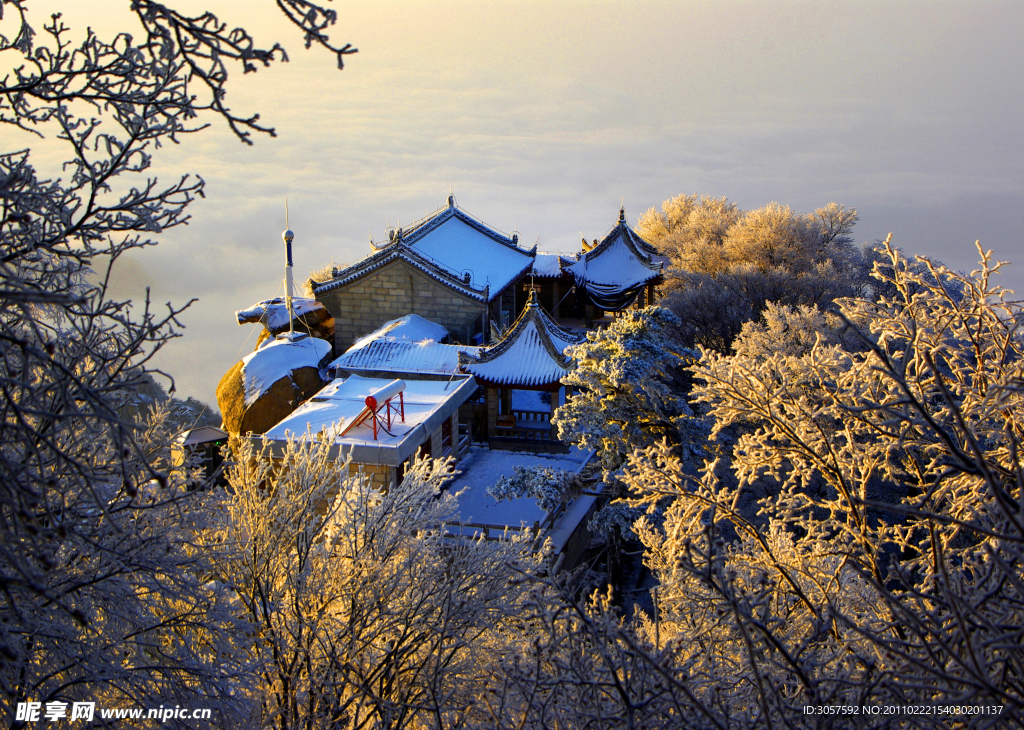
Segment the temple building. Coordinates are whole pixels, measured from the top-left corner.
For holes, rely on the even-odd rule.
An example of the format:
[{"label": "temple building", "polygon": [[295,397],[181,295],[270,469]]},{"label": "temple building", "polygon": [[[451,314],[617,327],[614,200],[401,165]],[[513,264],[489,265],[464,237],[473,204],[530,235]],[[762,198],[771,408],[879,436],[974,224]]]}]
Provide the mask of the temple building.
[{"label": "temple building", "polygon": [[655,302],[655,286],[663,282],[662,271],[663,261],[654,247],[645,241],[626,224],[624,209],[620,209],[618,222],[602,240],[589,245],[584,239],[583,250],[576,262],[564,269],[573,277],[577,300],[585,306],[585,318],[588,323],[602,316],[604,311],[619,312],[632,305],[647,306]]},{"label": "temple building", "polygon": [[441,325],[460,343],[470,345],[488,342],[492,321],[500,324],[514,320],[517,312],[516,285],[531,273],[536,255],[536,246],[528,250],[518,246],[518,234],[507,236],[482,223],[458,208],[450,194],[447,206],[407,227],[387,230],[387,241],[370,243],[373,251],[368,257],[343,269],[335,269],[327,281],[311,282],[315,298],[324,305],[335,320],[335,352],[344,352],[363,334],[374,331],[386,322],[410,313],[415,313]]},{"label": "temple building", "polygon": [[557,322],[565,320],[579,320],[583,315],[578,311],[572,277],[565,270],[577,260],[572,256],[555,253],[538,252],[531,270],[529,280],[524,280],[520,286],[520,290],[523,296],[516,300],[524,305],[530,291],[534,291],[542,308]]},{"label": "temple building", "polygon": [[543,450],[559,450],[563,449],[551,420],[552,411],[565,402],[566,390],[561,381],[571,368],[571,358],[564,353],[567,347],[584,342],[585,334],[571,332],[555,323],[542,309],[535,291],[531,291],[523,312],[501,340],[475,354],[465,353],[460,355],[461,372],[472,375],[486,393],[484,406],[477,414],[470,428],[476,439],[486,439],[492,448]]}]

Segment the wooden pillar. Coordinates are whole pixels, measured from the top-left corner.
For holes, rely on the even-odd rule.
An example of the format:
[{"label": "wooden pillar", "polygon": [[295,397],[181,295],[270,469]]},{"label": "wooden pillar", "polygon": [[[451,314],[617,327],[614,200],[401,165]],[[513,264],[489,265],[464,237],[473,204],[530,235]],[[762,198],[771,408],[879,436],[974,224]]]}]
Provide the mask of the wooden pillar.
[{"label": "wooden pillar", "polygon": [[648,306],[655,304],[655,286],[653,282],[649,282],[647,286],[647,296]]},{"label": "wooden pillar", "polygon": [[561,297],[559,280],[556,278],[552,280],[552,285],[553,301],[551,314],[557,322],[560,318],[560,309]]},{"label": "wooden pillar", "polygon": [[487,423],[486,426],[485,437],[489,439],[496,434],[496,422],[499,408],[498,401],[500,391],[496,388],[488,386],[486,392]]}]

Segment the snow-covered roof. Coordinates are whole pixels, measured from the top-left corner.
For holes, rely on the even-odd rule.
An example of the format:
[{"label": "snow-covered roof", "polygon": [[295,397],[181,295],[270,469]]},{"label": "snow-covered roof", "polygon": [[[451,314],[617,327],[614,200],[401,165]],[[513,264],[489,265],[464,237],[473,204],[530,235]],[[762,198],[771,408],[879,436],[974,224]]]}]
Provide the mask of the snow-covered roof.
[{"label": "snow-covered roof", "polygon": [[447,336],[449,332],[442,326],[415,314],[411,314],[387,323],[372,333],[361,338],[341,356],[328,365],[328,369],[352,372],[379,371],[383,372],[452,374],[458,370],[460,352],[476,354],[480,348],[467,346],[441,344],[437,341]]},{"label": "snow-covered roof", "polygon": [[[236,319],[240,325],[251,323],[262,323],[270,331],[279,330],[288,327],[289,319],[285,299],[279,297],[258,302],[247,309],[236,311]],[[293,297],[292,304],[295,316],[300,318],[316,310],[324,310],[324,305],[314,299]]]},{"label": "snow-covered roof", "polygon": [[276,382],[296,369],[303,367],[318,368],[321,361],[331,353],[331,345],[324,340],[307,336],[292,341],[283,336],[267,341],[258,349],[243,358],[242,375],[245,392],[245,405],[248,407]]},{"label": "snow-covered roof", "polygon": [[349,351],[363,346],[373,340],[385,338],[418,342],[425,340],[433,340],[439,342],[445,339],[449,334],[446,328],[419,315],[413,313],[394,320],[389,321],[373,332],[361,338],[355,342]]},{"label": "snow-covered roof", "polygon": [[441,212],[429,223],[408,234],[403,233],[404,242],[461,277],[469,276],[470,283],[477,287],[489,286],[492,292],[499,293],[531,267],[533,262],[531,252],[519,248],[511,239],[507,239],[481,225],[477,225],[457,208],[451,207]]},{"label": "snow-covered roof", "polygon": [[182,432],[173,442],[175,446],[188,446],[228,439],[228,433],[218,428],[210,426],[204,426]]},{"label": "snow-covered roof", "polygon": [[532,270],[532,274],[539,278],[554,278],[562,276],[562,269],[563,265],[567,266],[571,264],[572,260],[563,257],[556,253],[537,253]]},{"label": "snow-covered roof", "polygon": [[473,375],[480,381],[498,385],[536,387],[557,383],[568,371],[571,360],[563,352],[568,346],[582,342],[586,335],[574,333],[554,323],[541,309],[535,291],[531,291],[527,305],[518,319],[499,342],[483,349],[476,358],[466,354],[460,357],[462,370]]},{"label": "snow-covered roof", "polygon": [[[533,497],[522,497],[509,500],[498,501],[486,491],[504,476],[512,476],[516,467],[546,467],[579,473],[594,453],[573,448],[565,455],[507,452],[473,446],[465,460],[459,464],[460,475],[453,480],[449,490],[457,495],[460,524],[447,525],[448,534],[480,537],[500,538],[506,528],[532,527],[535,522],[546,523],[549,517]],[[555,553],[560,553],[577,527],[587,516],[595,498],[590,495],[575,499],[542,536],[551,540]]]},{"label": "snow-covered roof", "polygon": [[335,269],[331,279],[323,282],[312,282],[314,293],[319,295],[355,282],[392,263],[401,260],[425,274],[441,285],[479,302],[488,302],[501,292],[482,283],[478,286],[472,281],[472,277],[461,276],[402,241],[398,241],[379,250],[358,262],[341,270]]},{"label": "snow-covered roof", "polygon": [[[394,415],[390,434],[383,430],[378,430],[378,439],[374,439],[371,422],[367,421],[352,428],[343,436],[334,436],[333,442],[338,451],[337,458],[352,457],[353,463],[399,465],[411,456],[446,419],[477,390],[473,377],[456,376],[450,380],[426,380],[404,379],[405,388],[402,394],[405,416],[404,422]],[[322,432],[326,437],[340,433],[358,417],[365,407],[365,399],[370,393],[391,383],[390,379],[368,378],[353,375],[345,379],[336,379],[266,433],[266,438],[272,441],[282,441],[290,436],[302,439],[317,438]]]},{"label": "snow-covered roof", "polygon": [[401,373],[427,373],[450,374],[458,371],[460,353],[477,354],[481,348],[469,346],[442,344],[430,339],[417,341],[384,337],[372,340],[362,340],[329,365],[330,369],[352,371],[377,371]]},{"label": "snow-covered roof", "polygon": [[582,254],[579,260],[567,268],[572,273],[578,289],[584,290],[594,303],[603,310],[619,311],[629,306],[646,284],[661,276],[662,263],[652,258],[653,247],[642,239],[626,224],[624,210],[620,209],[619,220],[609,233],[596,246]]},{"label": "snow-covered roof", "polygon": [[490,301],[531,268],[537,247],[528,250],[518,247],[518,234],[508,237],[474,218],[455,205],[453,197],[449,196],[448,205],[415,223],[390,233],[387,241],[371,244],[376,251],[365,259],[342,271],[338,271],[331,280],[314,285],[317,293],[341,286],[393,260],[395,256],[402,256],[429,275],[452,280],[479,299],[483,292],[483,301]]}]

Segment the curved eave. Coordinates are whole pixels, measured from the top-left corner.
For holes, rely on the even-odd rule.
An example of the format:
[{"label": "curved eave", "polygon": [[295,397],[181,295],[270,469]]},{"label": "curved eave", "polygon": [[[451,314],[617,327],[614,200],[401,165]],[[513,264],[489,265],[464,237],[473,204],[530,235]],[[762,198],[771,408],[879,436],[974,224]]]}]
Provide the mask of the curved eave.
[{"label": "curved eave", "polygon": [[564,371],[562,375],[557,378],[551,379],[529,379],[525,378],[515,379],[501,379],[493,380],[469,370],[462,371],[471,374],[472,374],[478,385],[485,387],[489,386],[494,387],[508,388],[530,390],[530,389],[541,390],[552,390],[557,389],[553,386],[561,386],[561,380],[568,371]]},{"label": "curved eave", "polygon": [[580,343],[582,338],[557,326],[548,319],[538,305],[535,292],[531,292],[529,303],[514,325],[501,341],[473,356],[463,354],[459,356],[460,369],[481,381],[497,386],[539,388],[556,385],[569,372],[572,362],[552,340],[552,331],[556,334],[561,342]]},{"label": "curved eave", "polygon": [[544,363],[538,363],[536,357],[528,357],[526,363],[522,363],[515,359],[500,355],[490,360],[485,361],[468,356],[460,356],[460,371],[474,376],[479,383],[505,387],[541,388],[557,385],[568,374],[570,361],[568,358],[557,359],[544,347],[544,353],[540,356]]},{"label": "curved eave", "polygon": [[[601,256],[620,237],[636,257],[637,261],[643,266],[660,274],[662,270],[662,263],[651,261],[654,249],[642,239],[625,223],[620,221],[599,243],[581,256],[579,261],[591,261]],[[640,242],[641,246],[636,242]]]},{"label": "curved eave", "polygon": [[626,284],[619,282],[605,282],[592,278],[587,278],[583,276],[574,276],[575,285],[583,287],[589,284],[599,286],[626,289],[630,289],[639,286],[654,283],[658,284],[663,283],[663,276],[661,270],[650,272],[641,278]]},{"label": "curved eave", "polygon": [[396,261],[401,260],[412,266],[442,285],[469,298],[484,303],[491,301],[489,286],[478,289],[466,284],[437,265],[427,261],[404,246],[402,242],[396,242],[356,264],[340,272],[337,277],[313,286],[314,295],[319,295],[355,282]]},{"label": "curved eave", "polygon": [[488,226],[456,206],[449,205],[415,222],[409,226],[400,228],[400,238],[395,241],[379,242],[371,242],[371,246],[376,250],[382,250],[399,241],[408,245],[412,245],[452,218],[457,218],[465,224],[496,242],[525,255],[531,256],[535,254],[536,245],[532,249],[524,249],[519,246],[517,239],[505,235]]},{"label": "curved eave", "polygon": [[494,292],[487,301],[490,302],[497,299],[506,291],[522,280],[525,275],[529,272],[532,267],[532,260],[531,260],[500,290]]}]

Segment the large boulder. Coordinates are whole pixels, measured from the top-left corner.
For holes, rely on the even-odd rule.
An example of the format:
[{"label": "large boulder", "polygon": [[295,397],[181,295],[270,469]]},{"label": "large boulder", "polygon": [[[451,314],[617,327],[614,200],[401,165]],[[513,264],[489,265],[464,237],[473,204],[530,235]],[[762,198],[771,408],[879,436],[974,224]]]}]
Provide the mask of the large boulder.
[{"label": "large boulder", "polygon": [[217,401],[223,417],[222,428],[233,435],[262,434],[282,420],[327,384],[319,368],[331,355],[331,346],[324,340],[308,337],[295,341],[285,338],[269,340],[232,367],[222,378],[217,389]]},{"label": "large boulder", "polygon": [[335,321],[323,304],[313,299],[295,297],[292,301],[292,307],[295,317],[290,320],[284,298],[279,298],[261,301],[246,309],[237,311],[236,317],[239,324],[262,324],[265,329],[261,332],[257,347],[266,340],[289,331],[290,323],[296,332],[305,333],[329,343],[333,349]]}]

